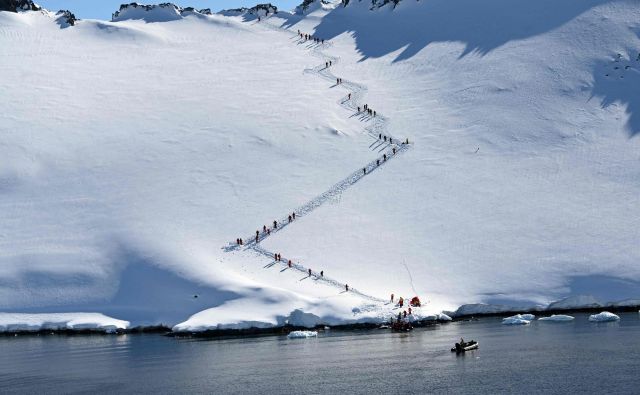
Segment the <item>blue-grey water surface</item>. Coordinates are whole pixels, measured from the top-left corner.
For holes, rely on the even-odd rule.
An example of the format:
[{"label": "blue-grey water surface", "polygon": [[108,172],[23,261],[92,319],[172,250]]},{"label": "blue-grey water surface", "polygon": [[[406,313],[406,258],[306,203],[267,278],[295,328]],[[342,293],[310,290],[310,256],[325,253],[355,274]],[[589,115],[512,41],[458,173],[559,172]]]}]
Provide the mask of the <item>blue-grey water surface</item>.
[{"label": "blue-grey water surface", "polygon": [[[407,334],[390,333],[386,330],[326,331],[311,339],[289,339],[283,336],[269,336],[220,340],[178,339],[159,335],[81,336],[40,335],[0,338],[0,393],[236,393],[240,394],[365,393],[485,393],[640,393],[640,317],[638,313],[624,313],[619,323],[589,323],[586,315],[577,313],[575,322],[563,323],[535,322],[528,326],[511,327],[500,325],[500,318],[483,318],[477,321],[452,323],[417,329]],[[480,341],[480,350],[458,356],[448,350],[459,337]]]}]

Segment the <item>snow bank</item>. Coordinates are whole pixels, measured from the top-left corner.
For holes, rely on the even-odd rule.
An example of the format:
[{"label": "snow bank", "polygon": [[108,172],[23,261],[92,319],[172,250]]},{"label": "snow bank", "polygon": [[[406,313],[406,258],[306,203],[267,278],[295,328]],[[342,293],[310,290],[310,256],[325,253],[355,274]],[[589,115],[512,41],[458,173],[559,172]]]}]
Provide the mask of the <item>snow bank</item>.
[{"label": "snow bank", "polygon": [[0,332],[34,331],[45,330],[93,330],[108,333],[114,333],[118,330],[127,329],[129,326],[129,322],[112,318],[99,313],[70,313],[48,314],[28,314],[6,313],[0,313]]},{"label": "snow bank", "polygon": [[619,321],[620,319],[621,318],[617,315],[606,311],[597,314],[591,315],[590,314],[589,321],[594,322],[604,322]]},{"label": "snow bank", "polygon": [[510,317],[505,318],[502,320],[502,324],[505,325],[526,325],[530,323],[536,317],[530,314],[526,314],[522,315],[518,314]]},{"label": "snow bank", "polygon": [[541,317],[538,319],[539,321],[560,322],[564,322],[571,321],[575,319],[573,316],[565,315],[560,315],[562,314],[558,315],[553,315],[545,317]]},{"label": "snow bank", "polygon": [[318,333],[317,331],[291,331],[287,336],[287,337],[292,339],[297,338],[304,338],[317,337]]}]

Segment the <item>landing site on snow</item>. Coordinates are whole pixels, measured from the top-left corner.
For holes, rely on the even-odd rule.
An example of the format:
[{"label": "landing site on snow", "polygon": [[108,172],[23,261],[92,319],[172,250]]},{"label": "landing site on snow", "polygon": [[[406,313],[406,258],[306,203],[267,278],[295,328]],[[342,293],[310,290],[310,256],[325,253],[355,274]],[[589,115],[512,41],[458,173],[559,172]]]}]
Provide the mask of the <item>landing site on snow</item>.
[{"label": "landing site on snow", "polygon": [[124,4],[107,19],[86,19],[72,10],[51,11],[29,0],[0,0],[0,332],[4,334],[168,332],[175,337],[289,333],[291,339],[313,339],[329,328],[386,328],[400,330],[484,316],[510,316],[501,324],[539,326],[537,320],[572,323],[574,312],[594,314],[590,322],[621,320],[615,313],[639,311],[640,299],[640,3],[628,0],[336,0],[306,0],[291,12],[266,4],[220,11],[174,4]]}]

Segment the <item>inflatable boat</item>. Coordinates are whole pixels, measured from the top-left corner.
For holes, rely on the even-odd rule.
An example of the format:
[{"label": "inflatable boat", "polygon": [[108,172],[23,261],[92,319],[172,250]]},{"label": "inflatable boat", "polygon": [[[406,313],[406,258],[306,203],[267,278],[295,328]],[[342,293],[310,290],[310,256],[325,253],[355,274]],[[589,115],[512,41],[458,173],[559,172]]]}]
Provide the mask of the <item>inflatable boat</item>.
[{"label": "inflatable boat", "polygon": [[472,341],[461,343],[457,343],[456,342],[455,347],[451,348],[451,352],[462,353],[473,350],[478,349],[479,345],[479,343],[473,340],[470,340]]}]

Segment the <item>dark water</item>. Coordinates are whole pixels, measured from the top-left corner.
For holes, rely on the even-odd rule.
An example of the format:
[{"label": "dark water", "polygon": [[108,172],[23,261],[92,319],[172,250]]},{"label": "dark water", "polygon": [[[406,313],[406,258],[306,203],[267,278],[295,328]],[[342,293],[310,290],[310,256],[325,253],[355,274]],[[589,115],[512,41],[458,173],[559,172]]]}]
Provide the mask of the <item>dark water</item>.
[{"label": "dark water", "polygon": [[[289,339],[275,336],[224,340],[175,339],[156,335],[97,336],[27,336],[0,338],[0,393],[254,393],[267,394],[334,393],[486,393],[640,393],[640,316],[636,313],[622,314],[621,322],[597,324],[587,322],[587,316],[578,314],[572,323],[536,323],[523,327],[502,326],[499,319],[491,318],[418,329],[408,334],[394,334],[384,330],[350,331],[325,331],[316,339]],[[461,337],[480,341],[480,350],[458,356],[448,351],[455,340]]]}]

